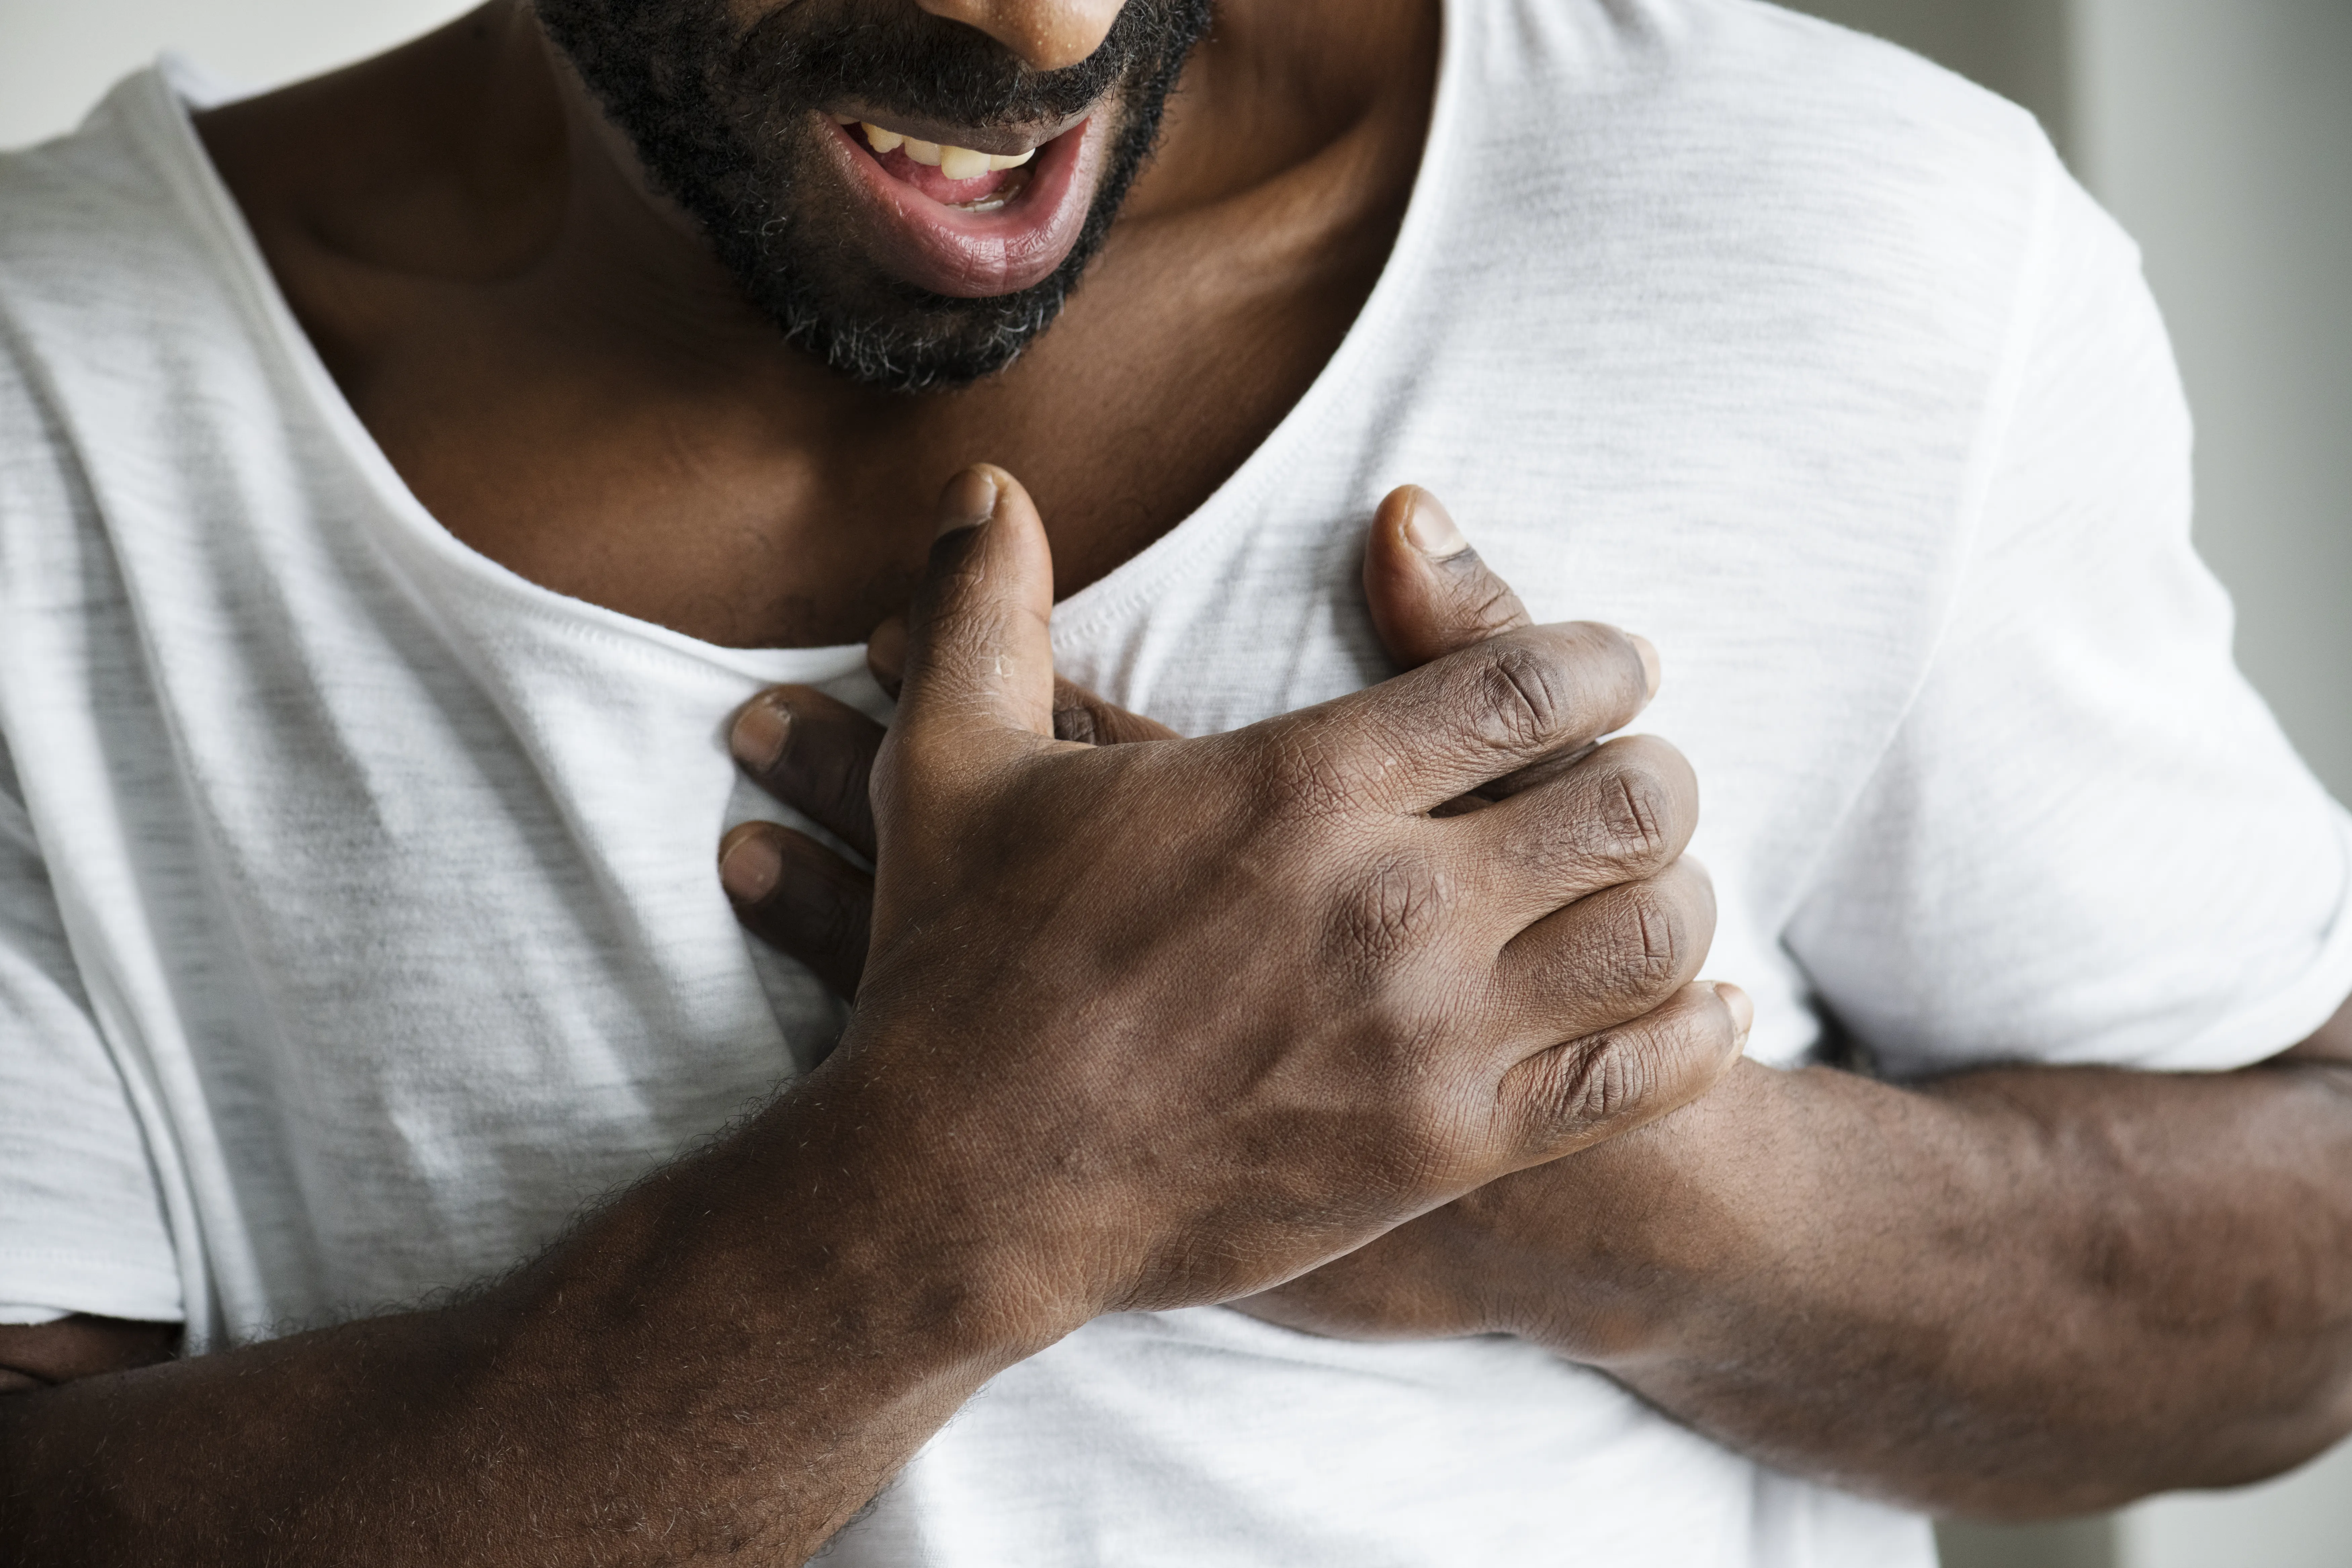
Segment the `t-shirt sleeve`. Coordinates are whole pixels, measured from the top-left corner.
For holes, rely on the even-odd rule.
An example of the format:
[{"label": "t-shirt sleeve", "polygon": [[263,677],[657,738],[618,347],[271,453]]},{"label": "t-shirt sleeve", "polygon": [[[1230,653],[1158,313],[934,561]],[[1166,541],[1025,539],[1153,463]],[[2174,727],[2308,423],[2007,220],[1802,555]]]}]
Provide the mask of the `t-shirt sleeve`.
[{"label": "t-shirt sleeve", "polygon": [[2230,601],[2190,547],[2190,423],[2165,333],[2130,242],[2070,180],[2056,174],[2006,392],[1996,394],[1980,507],[1938,645],[1905,720],[1832,843],[1784,937],[1828,1009],[1897,1077],[2005,1060],[2179,1069],[2231,1069],[2273,1055],[2312,1034],[2352,992],[2352,823],[2310,773],[2232,662]]},{"label": "t-shirt sleeve", "polygon": [[153,1170],[125,1084],[91,1017],[7,752],[0,747],[0,1322],[24,1323],[79,1311],[142,1321],[175,1321],[183,1319],[181,1280]]}]

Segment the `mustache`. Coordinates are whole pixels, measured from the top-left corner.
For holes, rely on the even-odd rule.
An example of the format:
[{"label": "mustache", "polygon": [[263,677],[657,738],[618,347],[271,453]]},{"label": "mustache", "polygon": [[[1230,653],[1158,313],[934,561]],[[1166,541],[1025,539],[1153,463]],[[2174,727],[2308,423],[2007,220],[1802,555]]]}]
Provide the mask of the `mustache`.
[{"label": "mustache", "polygon": [[1128,0],[1097,50],[1078,64],[1050,71],[1034,71],[1006,48],[976,29],[903,6],[877,16],[853,2],[847,5],[809,5],[781,6],[745,32],[733,50],[733,81],[771,102],[854,102],[885,112],[979,127],[1026,127],[1068,120],[1125,85],[1169,80],[1207,28],[1209,0]]}]

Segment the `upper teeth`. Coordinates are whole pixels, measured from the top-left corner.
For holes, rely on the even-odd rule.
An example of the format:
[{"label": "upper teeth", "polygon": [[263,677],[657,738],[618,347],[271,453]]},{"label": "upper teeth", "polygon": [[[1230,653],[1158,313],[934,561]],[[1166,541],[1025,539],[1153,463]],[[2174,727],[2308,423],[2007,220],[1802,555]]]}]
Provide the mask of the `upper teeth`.
[{"label": "upper teeth", "polygon": [[861,122],[859,127],[874,152],[882,157],[900,148],[917,163],[938,168],[950,180],[968,180],[986,173],[1021,166],[1034,157],[1034,147],[1017,154],[997,155],[959,146],[931,142],[911,138],[867,122]]}]

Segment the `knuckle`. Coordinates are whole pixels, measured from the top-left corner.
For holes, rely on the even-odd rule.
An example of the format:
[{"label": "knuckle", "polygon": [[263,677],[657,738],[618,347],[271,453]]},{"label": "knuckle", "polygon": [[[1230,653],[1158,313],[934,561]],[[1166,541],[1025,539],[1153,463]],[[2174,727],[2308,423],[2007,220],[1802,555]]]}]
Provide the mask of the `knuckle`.
[{"label": "knuckle", "polygon": [[1692,921],[1681,900],[1654,880],[1628,886],[1617,932],[1616,953],[1618,972],[1631,991],[1646,994],[1679,986],[1692,943]]},{"label": "knuckle", "polygon": [[1603,1124],[1622,1119],[1646,1100],[1656,1073],[1639,1033],[1628,1029],[1606,1032],[1565,1053],[1555,1107],[1562,1121],[1573,1127]]},{"label": "knuckle", "polygon": [[1667,800],[1658,780],[1641,770],[1631,770],[1618,775],[1616,794],[1620,813],[1616,825],[1621,838],[1633,858],[1652,859],[1666,852],[1669,841],[1666,826]]},{"label": "knuckle", "polygon": [[1103,729],[1094,710],[1083,701],[1063,698],[1055,702],[1053,716],[1055,734],[1059,740],[1094,745],[1102,743]]},{"label": "knuckle", "polygon": [[1314,738],[1284,732],[1274,738],[1252,768],[1263,813],[1276,821],[1326,821],[1360,810],[1386,769],[1373,766],[1349,749],[1320,743]]},{"label": "knuckle", "polygon": [[1519,601],[1511,588],[1480,563],[1469,581],[1460,584],[1450,609],[1448,634],[1454,645],[1462,646],[1517,626],[1523,617]]},{"label": "knuckle", "polygon": [[1475,666],[1473,707],[1496,750],[1518,752],[1541,746],[1559,731],[1569,705],[1558,667],[1538,649],[1521,642],[1496,642]]},{"label": "knuckle", "polygon": [[1434,867],[1412,858],[1389,857],[1376,862],[1349,885],[1340,901],[1338,925],[1341,945],[1368,972],[1381,969],[1429,942],[1443,921],[1448,894],[1445,876]]},{"label": "knuckle", "polygon": [[1680,844],[1676,798],[1671,785],[1637,756],[1624,757],[1599,780],[1592,808],[1593,841],[1590,847],[1594,858],[1629,875],[1653,874],[1670,863]]}]

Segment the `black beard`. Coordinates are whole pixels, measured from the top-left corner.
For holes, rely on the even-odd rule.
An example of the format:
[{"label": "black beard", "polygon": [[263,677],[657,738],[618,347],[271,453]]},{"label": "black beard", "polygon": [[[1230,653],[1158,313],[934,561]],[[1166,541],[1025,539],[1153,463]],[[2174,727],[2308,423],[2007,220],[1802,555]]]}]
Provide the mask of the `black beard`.
[{"label": "black beard", "polygon": [[[1034,72],[980,32],[900,5],[867,17],[855,0],[809,0],[780,6],[747,29],[731,23],[725,0],[536,0],[540,20],[663,192],[692,216],[747,299],[778,323],[785,337],[857,381],[905,392],[962,386],[1005,369],[1055,319],[1092,259],[1157,142],[1166,102],[1189,54],[1209,28],[1211,0],[1128,0],[1102,47],[1085,62],[1058,71]],[[950,124],[1027,126],[1063,121],[1100,102],[1118,114],[1097,193],[1073,252],[1048,279],[1013,294],[977,300],[939,295],[891,278],[841,247],[802,194],[805,163],[820,155],[806,131],[812,114],[843,101]]]}]

